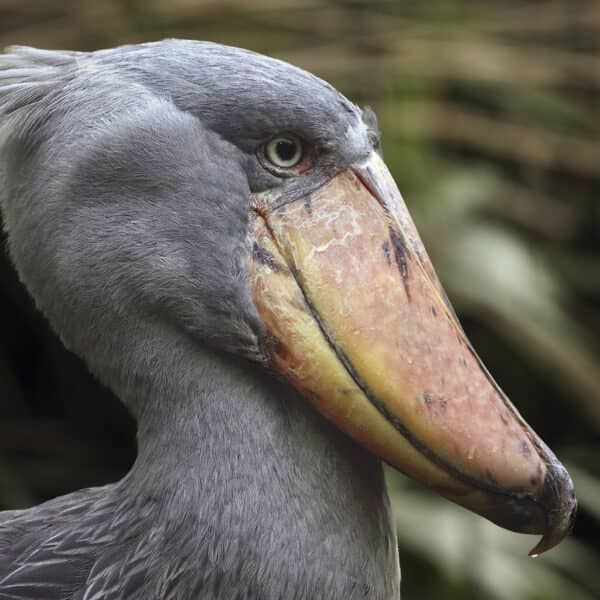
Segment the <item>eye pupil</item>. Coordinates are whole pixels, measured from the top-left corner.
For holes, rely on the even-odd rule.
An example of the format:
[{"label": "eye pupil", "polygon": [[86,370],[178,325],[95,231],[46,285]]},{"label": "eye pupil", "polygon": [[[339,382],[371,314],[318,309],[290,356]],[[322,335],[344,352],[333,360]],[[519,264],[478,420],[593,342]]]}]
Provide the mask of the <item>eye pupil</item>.
[{"label": "eye pupil", "polygon": [[297,144],[292,140],[286,139],[282,139],[277,142],[275,150],[278,157],[283,161],[287,162],[292,160],[295,156],[297,152]]}]

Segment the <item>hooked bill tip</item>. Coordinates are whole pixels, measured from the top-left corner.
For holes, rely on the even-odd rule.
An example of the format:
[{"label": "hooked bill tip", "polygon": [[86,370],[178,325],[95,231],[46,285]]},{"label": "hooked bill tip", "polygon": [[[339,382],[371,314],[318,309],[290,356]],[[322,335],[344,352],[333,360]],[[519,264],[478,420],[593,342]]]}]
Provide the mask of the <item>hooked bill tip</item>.
[{"label": "hooked bill tip", "polygon": [[546,513],[546,530],[537,545],[529,553],[530,557],[534,558],[554,547],[570,534],[573,528],[577,509],[577,503],[573,483],[566,469],[550,454],[553,459],[549,462],[541,498],[539,500]]}]

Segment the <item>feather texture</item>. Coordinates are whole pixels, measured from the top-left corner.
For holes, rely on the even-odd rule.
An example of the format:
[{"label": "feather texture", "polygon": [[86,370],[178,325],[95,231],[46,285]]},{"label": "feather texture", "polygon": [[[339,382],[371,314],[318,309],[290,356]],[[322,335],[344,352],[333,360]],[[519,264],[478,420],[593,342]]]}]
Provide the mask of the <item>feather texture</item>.
[{"label": "feather texture", "polygon": [[[241,50],[207,43],[171,40],[86,54],[13,48],[0,57],[0,200],[11,256],[22,280],[67,347],[84,358],[91,370],[122,399],[138,421],[139,456],[129,475],[113,485],[77,492],[30,509],[0,514],[0,600],[121,600],[387,598],[397,597],[399,582],[394,531],[380,463],[319,417],[290,385],[276,381],[263,367],[262,328],[249,292],[247,271],[249,206],[252,193],[270,188],[291,196],[319,186],[333,173],[370,152],[372,145],[360,111],[324,81],[284,63]],[[279,131],[294,131],[320,150],[323,164],[307,177],[283,181],[262,168],[256,156],[257,145]]]}]

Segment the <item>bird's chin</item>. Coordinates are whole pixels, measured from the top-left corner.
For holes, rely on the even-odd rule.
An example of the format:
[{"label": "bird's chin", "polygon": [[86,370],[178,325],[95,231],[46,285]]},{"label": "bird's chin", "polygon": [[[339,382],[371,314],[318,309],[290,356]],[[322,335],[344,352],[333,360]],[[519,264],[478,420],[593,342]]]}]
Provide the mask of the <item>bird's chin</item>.
[{"label": "bird's chin", "polygon": [[468,341],[446,297],[399,192],[384,163],[374,152],[367,161],[349,168],[309,195],[279,205],[258,194],[253,200],[254,238],[250,271],[253,296],[265,328],[271,364],[305,394],[318,410],[355,440],[394,467],[458,503],[507,528],[520,532],[543,534],[543,539],[531,553],[540,553],[554,546],[569,532],[575,508],[573,486],[565,469],[520,415],[489,374]]}]

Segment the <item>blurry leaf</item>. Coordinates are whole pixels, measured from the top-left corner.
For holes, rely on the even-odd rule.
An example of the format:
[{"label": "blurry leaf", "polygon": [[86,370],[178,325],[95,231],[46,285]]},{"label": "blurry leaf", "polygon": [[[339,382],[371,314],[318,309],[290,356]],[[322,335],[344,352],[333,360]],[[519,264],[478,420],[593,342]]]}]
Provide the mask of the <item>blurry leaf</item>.
[{"label": "blurry leaf", "polygon": [[600,521],[600,478],[592,475],[574,464],[569,462],[566,466],[573,480],[577,494],[578,504]]},{"label": "blurry leaf", "polygon": [[[427,491],[417,489],[394,472],[387,473],[398,532],[400,549],[407,548],[436,565],[452,579],[463,579],[482,590],[485,598],[504,600],[524,599],[557,600],[587,600],[595,597],[593,590],[600,590],[600,573],[597,568],[600,559],[572,539],[567,539],[556,548],[536,559],[528,558],[527,553],[536,542],[535,537],[509,532],[449,502],[440,500]],[[410,577],[410,573],[403,573],[403,578]]]},{"label": "blurry leaf", "polygon": [[487,156],[528,164],[541,169],[558,169],[581,176],[597,178],[600,174],[598,166],[600,162],[600,142],[580,136],[557,133],[544,128],[490,118],[482,112],[447,102],[421,102],[415,107],[406,102],[401,111],[393,104],[381,104],[378,109],[382,123],[386,124],[384,130],[388,135],[423,136],[469,148]]}]

